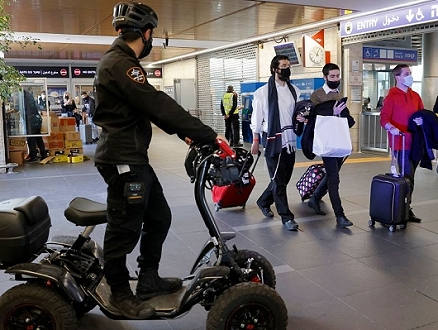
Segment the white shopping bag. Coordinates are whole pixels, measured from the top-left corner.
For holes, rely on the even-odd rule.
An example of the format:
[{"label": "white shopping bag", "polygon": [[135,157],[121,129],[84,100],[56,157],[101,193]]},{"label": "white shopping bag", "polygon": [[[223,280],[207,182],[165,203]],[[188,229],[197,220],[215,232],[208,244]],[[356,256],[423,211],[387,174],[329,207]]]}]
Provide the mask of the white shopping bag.
[{"label": "white shopping bag", "polygon": [[313,153],[318,156],[325,157],[344,157],[350,155],[352,151],[352,147],[350,133],[347,118],[334,116],[323,116],[317,115],[314,131],[313,149]]}]

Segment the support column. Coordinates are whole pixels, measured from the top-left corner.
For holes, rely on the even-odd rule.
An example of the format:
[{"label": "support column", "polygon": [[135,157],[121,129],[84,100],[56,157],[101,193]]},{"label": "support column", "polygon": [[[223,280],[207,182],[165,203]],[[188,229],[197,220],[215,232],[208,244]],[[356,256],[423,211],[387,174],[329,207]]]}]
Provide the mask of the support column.
[{"label": "support column", "polygon": [[433,32],[431,33],[423,34],[422,45],[422,54],[423,74],[423,78],[422,89],[421,94],[425,108],[432,110],[438,93],[438,60],[437,62],[438,54],[438,32]]}]

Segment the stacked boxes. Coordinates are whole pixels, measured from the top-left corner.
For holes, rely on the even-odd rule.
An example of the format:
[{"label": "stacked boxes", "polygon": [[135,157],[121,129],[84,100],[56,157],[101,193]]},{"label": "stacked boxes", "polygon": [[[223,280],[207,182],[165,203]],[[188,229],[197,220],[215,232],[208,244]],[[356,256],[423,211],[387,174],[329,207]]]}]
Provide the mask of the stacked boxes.
[{"label": "stacked boxes", "polygon": [[82,144],[82,140],[80,138],[80,133],[75,130],[76,126],[74,118],[62,118],[61,116],[59,123],[59,132],[54,132],[49,136],[43,137],[50,156],[55,156],[52,162],[65,162],[76,163],[84,161]]},{"label": "stacked boxes", "polygon": [[9,137],[8,145],[9,155],[9,162],[16,163],[19,165],[23,165],[24,161],[24,157],[27,153],[27,145],[26,138],[24,137]]}]

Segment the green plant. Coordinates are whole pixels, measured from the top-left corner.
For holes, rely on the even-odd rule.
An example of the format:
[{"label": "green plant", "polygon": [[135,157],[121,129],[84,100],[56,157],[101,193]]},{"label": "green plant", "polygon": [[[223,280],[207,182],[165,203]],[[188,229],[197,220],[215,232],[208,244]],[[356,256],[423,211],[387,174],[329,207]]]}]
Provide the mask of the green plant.
[{"label": "green plant", "polygon": [[[22,49],[30,45],[38,45],[38,48],[41,49],[37,40],[29,37],[15,38],[13,32],[10,28],[10,23],[12,16],[5,11],[5,5],[10,6],[12,2],[8,0],[0,0],[0,98],[4,99],[13,91],[19,89],[19,83],[25,80],[25,77],[17,70],[13,66],[7,65],[4,58],[4,54],[6,54],[10,51],[13,44],[18,44]],[[11,1],[16,2],[16,0]]]}]

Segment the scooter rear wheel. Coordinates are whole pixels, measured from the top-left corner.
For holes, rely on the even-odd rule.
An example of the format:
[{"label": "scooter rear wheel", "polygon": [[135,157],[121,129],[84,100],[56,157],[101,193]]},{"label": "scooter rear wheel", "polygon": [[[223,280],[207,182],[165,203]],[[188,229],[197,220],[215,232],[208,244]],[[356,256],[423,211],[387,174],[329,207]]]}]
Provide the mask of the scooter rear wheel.
[{"label": "scooter rear wheel", "polygon": [[34,283],[26,283],[13,287],[4,293],[1,298],[0,309],[0,319],[2,323],[0,328],[7,330],[45,329],[58,330],[75,330],[77,326],[77,321],[76,314],[71,304],[58,292],[53,289]]},{"label": "scooter rear wheel", "polygon": [[274,289],[275,289],[276,285],[276,277],[275,272],[270,262],[262,255],[255,251],[249,250],[240,250],[234,254],[234,261],[238,264],[240,268],[246,268],[248,259],[253,259],[251,263],[251,270],[254,270],[250,279],[248,279],[252,282],[260,282],[265,284]]},{"label": "scooter rear wheel", "polygon": [[287,310],[284,302],[278,293],[274,290],[266,285],[260,283],[244,282],[231,287],[217,298],[208,315],[206,327],[207,330],[215,330],[220,329],[229,330],[252,329],[268,329],[285,330],[287,327],[288,319]]}]

